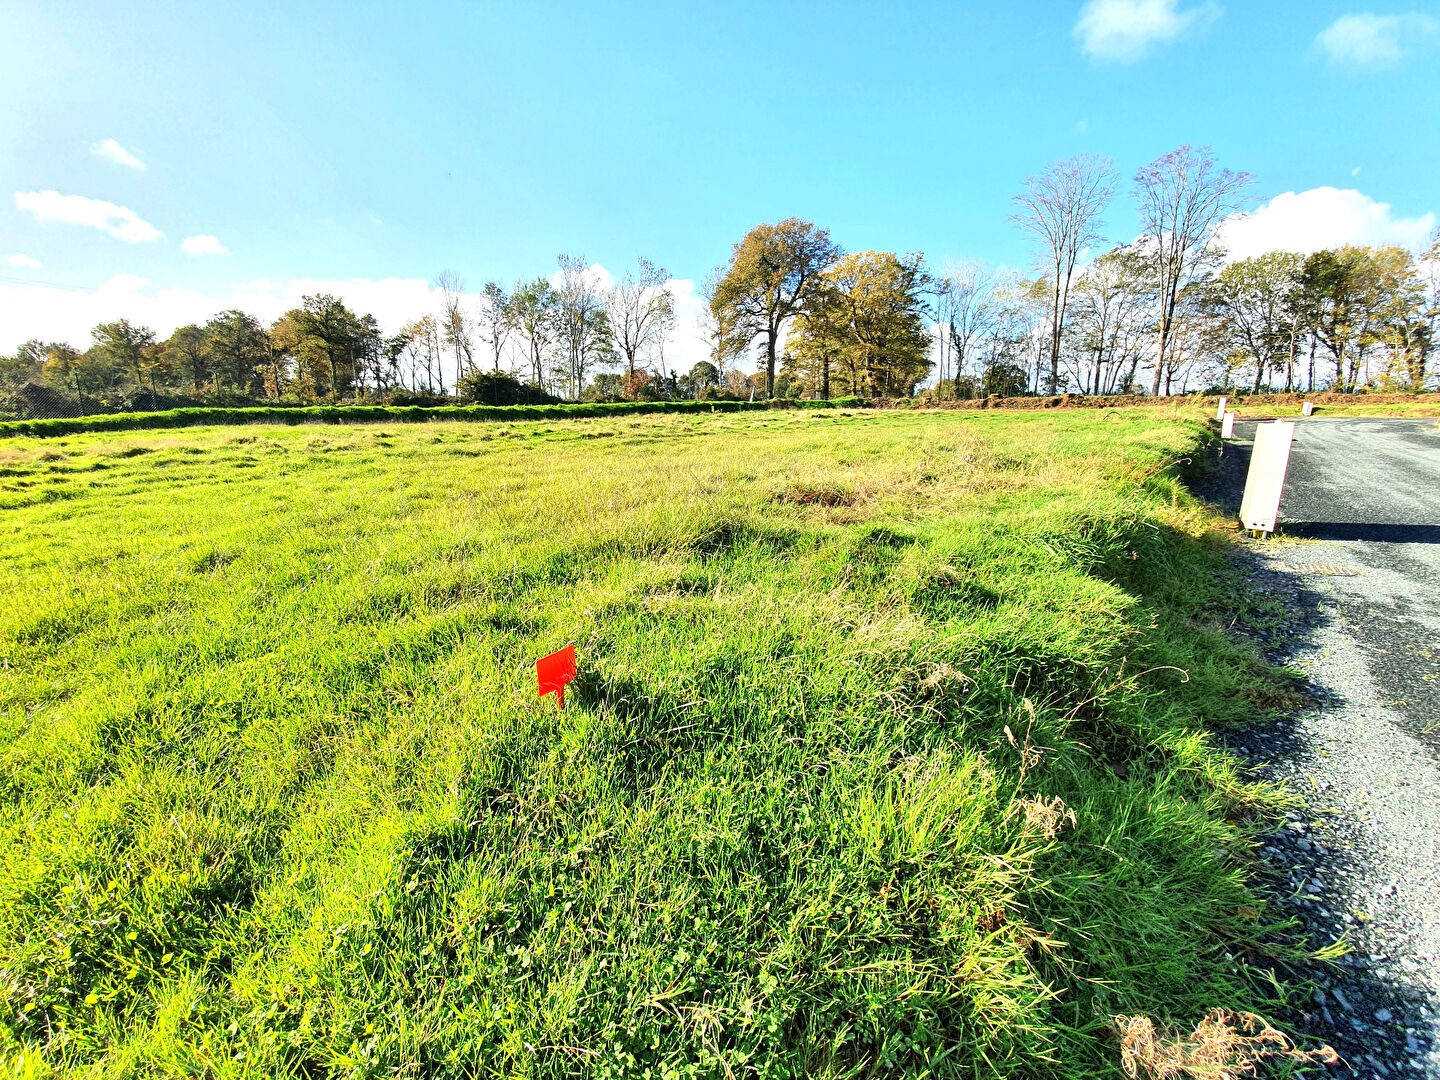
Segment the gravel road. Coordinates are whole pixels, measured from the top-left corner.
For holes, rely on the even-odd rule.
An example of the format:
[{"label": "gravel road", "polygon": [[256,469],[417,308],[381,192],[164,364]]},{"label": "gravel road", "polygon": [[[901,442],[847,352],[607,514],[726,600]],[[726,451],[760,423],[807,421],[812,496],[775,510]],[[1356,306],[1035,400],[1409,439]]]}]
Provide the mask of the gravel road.
[{"label": "gravel road", "polygon": [[[1303,921],[1316,945],[1345,938],[1355,950],[1336,965],[1317,965],[1305,973],[1315,981],[1314,993],[1291,1020],[1303,1033],[1331,1042],[1345,1058],[1350,1076],[1440,1078],[1440,430],[1433,419],[1299,419],[1281,511],[1281,535],[1242,546],[1257,588],[1283,599],[1294,620],[1286,627],[1257,631],[1271,658],[1302,670],[1319,704],[1314,710],[1233,736],[1231,743],[1264,777],[1282,780],[1303,799],[1281,830],[1266,840],[1261,856],[1286,907]],[[1202,493],[1232,509],[1237,503],[1255,424],[1241,422],[1224,452],[1223,467]]]}]

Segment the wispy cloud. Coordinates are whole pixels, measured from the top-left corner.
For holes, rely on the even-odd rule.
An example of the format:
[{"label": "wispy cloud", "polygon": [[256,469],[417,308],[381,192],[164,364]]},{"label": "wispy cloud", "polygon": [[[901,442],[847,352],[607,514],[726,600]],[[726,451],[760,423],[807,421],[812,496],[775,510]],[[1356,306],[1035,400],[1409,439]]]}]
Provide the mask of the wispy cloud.
[{"label": "wispy cloud", "polygon": [[1216,3],[1206,2],[1181,10],[1178,0],[1088,0],[1081,11],[1073,32],[1085,54],[1095,61],[1132,62],[1145,57],[1154,45],[1172,42],[1190,30],[1209,24],[1223,13]]},{"label": "wispy cloud", "polygon": [[199,234],[184,238],[181,244],[181,248],[185,253],[193,255],[215,255],[228,254],[228,249],[219,240],[216,236],[208,234]]},{"label": "wispy cloud", "polygon": [[1434,211],[1414,217],[1396,216],[1391,205],[1374,199],[1356,190],[1324,186],[1304,191],[1281,193],[1253,212],[1232,217],[1223,224],[1218,237],[1231,259],[1246,258],[1277,249],[1304,253],[1346,245],[1397,245],[1414,250],[1424,245],[1437,223]]},{"label": "wispy cloud", "polygon": [[29,269],[40,269],[42,265],[40,261],[28,255],[21,253],[16,253],[8,256],[6,260],[7,264],[14,267]]},{"label": "wispy cloud", "polygon": [[14,196],[17,209],[31,213],[38,222],[74,224],[98,229],[117,239],[130,243],[152,242],[161,238],[161,232],[130,209],[110,202],[77,195],[64,195],[53,189],[37,192],[16,192]]},{"label": "wispy cloud", "polygon": [[126,167],[143,171],[146,167],[144,162],[112,138],[107,138],[91,147],[94,154]]},{"label": "wispy cloud", "polygon": [[1349,67],[1378,69],[1396,66],[1405,58],[1407,52],[1426,40],[1440,36],[1440,19],[1419,13],[1391,14],[1383,15],[1365,12],[1342,15],[1317,35],[1316,43],[1332,62]]}]

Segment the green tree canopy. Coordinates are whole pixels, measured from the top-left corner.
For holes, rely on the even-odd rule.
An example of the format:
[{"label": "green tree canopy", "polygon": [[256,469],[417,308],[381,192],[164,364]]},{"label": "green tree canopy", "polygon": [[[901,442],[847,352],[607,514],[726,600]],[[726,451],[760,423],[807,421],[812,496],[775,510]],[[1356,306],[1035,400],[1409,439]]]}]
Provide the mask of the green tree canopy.
[{"label": "green tree canopy", "polygon": [[758,339],[763,345],[766,396],[774,395],[778,343],[787,322],[809,310],[824,271],[839,258],[843,250],[831,241],[828,232],[796,217],[773,224],[756,225],[733,249],[731,260],[718,279],[710,305],[718,330],[722,354],[739,355]]},{"label": "green tree canopy", "polygon": [[[242,393],[258,394],[264,389],[265,369],[271,360],[272,351],[269,333],[254,317],[244,312],[232,309],[219,313],[203,327],[216,384],[230,387]],[[271,396],[280,391],[278,372],[272,372]]]},{"label": "green tree canopy", "polygon": [[148,389],[153,407],[156,388],[157,369],[163,365],[163,355],[154,349],[156,338],[154,330],[132,324],[122,317],[114,322],[98,324],[92,331],[93,346],[89,351],[90,361],[93,367],[106,373],[106,380],[115,388],[120,388],[127,380],[136,392]]},{"label": "green tree canopy", "polygon": [[324,394],[335,400],[360,385],[363,374],[380,355],[381,337],[372,316],[357,316],[339,299],[327,293],[303,297],[302,306],[287,312],[271,330],[274,345],[292,358],[303,387],[318,395]]},{"label": "green tree canopy", "polygon": [[843,256],[824,272],[807,311],[798,317],[787,344],[788,372],[811,392],[830,398],[832,390],[871,397],[910,396],[932,366],[930,355],[932,339],[928,329],[926,295],[931,283],[919,254],[900,256],[887,252],[865,251]]},{"label": "green tree canopy", "polygon": [[1222,346],[1241,354],[1254,369],[1253,391],[1258,392],[1266,375],[1284,366],[1292,378],[1301,325],[1300,312],[1301,273],[1305,262],[1304,256],[1295,253],[1276,251],[1229,263],[1207,287],[1206,310],[1215,317]]}]

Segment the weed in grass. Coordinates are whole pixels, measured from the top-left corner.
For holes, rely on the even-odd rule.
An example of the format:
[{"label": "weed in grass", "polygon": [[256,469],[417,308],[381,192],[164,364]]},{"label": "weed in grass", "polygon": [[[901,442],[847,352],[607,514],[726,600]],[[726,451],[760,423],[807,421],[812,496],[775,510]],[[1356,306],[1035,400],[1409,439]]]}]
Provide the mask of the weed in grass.
[{"label": "weed in grass", "polygon": [[1238,1080],[1256,1074],[1259,1063],[1278,1060],[1294,1063],[1335,1064],[1341,1059],[1328,1044],[1308,1051],[1297,1048],[1290,1038],[1254,1014],[1216,1009],[1207,1014],[1188,1035],[1161,1034],[1148,1016],[1114,1018],[1120,1036],[1122,1064],[1127,1076],[1159,1080]]}]

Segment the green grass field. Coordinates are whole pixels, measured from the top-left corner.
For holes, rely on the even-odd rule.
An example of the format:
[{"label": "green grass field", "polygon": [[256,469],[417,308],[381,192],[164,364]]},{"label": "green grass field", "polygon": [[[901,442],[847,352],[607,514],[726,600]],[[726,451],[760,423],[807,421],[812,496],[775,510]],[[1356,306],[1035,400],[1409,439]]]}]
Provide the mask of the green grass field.
[{"label": "green grass field", "polygon": [[[1248,885],[1247,822],[1276,796],[1246,784],[1205,732],[1284,702],[1292,691],[1225,633],[1244,595],[1176,470],[1208,437],[1203,422],[1134,411],[1010,414],[811,411],[514,423],[215,428],[0,440],[0,1050],[14,1074],[425,1077],[1119,1077],[1111,1016],[1142,1013],[1187,1028],[1212,1006],[1265,1008],[1279,993],[1246,959],[1277,947]],[[535,696],[534,659],[573,640],[581,663],[564,712]]]}]

